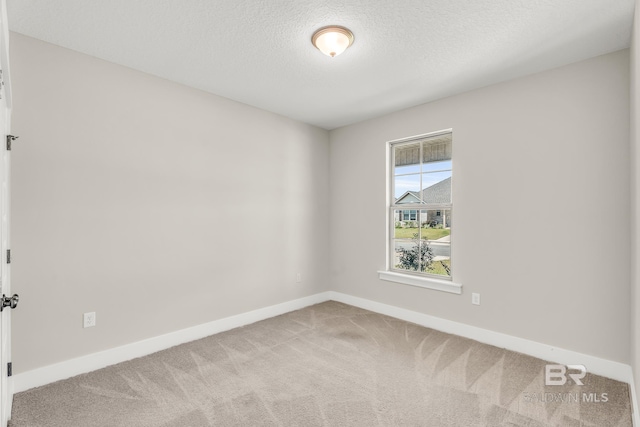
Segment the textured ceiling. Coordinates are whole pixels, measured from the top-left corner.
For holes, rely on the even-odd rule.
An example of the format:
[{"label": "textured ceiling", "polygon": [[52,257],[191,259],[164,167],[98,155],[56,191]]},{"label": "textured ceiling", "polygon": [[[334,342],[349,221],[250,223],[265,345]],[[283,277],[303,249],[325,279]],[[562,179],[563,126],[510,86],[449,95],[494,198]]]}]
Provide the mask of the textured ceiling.
[{"label": "textured ceiling", "polygon": [[[395,2],[381,0],[191,0],[7,0],[10,29],[17,32],[328,129],[360,121],[457,93],[629,47],[635,0],[406,0]],[[335,58],[324,56],[311,45],[310,38],[315,29],[330,24],[346,25],[355,35],[355,42],[346,52]]]}]

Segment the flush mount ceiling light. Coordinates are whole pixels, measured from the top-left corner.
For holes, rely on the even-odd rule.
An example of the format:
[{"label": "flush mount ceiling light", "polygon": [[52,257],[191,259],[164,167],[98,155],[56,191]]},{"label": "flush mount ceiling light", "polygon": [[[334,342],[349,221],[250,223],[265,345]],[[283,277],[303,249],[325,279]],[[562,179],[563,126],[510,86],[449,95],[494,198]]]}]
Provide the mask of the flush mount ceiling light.
[{"label": "flush mount ceiling light", "polygon": [[319,29],[313,34],[312,39],[313,45],[326,55],[334,57],[345,51],[354,41],[354,35],[349,29],[339,26],[328,26]]}]

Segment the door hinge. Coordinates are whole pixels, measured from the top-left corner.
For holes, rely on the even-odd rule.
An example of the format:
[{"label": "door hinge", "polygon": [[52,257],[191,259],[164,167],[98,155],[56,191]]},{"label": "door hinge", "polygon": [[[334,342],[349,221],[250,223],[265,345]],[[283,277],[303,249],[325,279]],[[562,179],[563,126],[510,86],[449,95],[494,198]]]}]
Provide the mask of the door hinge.
[{"label": "door hinge", "polygon": [[9,248],[6,252],[6,260],[7,264],[11,263],[11,251]]},{"label": "door hinge", "polygon": [[7,376],[10,377],[12,376],[12,362],[9,362],[7,365]]},{"label": "door hinge", "polygon": [[12,146],[12,142],[20,137],[12,135],[7,135],[6,138],[6,148],[9,152],[11,150]]}]

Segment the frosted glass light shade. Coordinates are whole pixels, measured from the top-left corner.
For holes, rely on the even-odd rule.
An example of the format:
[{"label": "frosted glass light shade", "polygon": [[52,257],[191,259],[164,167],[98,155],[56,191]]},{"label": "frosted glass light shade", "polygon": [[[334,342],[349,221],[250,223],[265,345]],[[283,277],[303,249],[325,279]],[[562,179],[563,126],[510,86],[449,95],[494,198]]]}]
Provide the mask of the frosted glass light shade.
[{"label": "frosted glass light shade", "polygon": [[354,37],[352,32],[346,28],[338,26],[331,26],[322,28],[315,32],[312,38],[312,42],[320,51],[326,55],[333,57],[338,55],[345,51],[354,41]]}]

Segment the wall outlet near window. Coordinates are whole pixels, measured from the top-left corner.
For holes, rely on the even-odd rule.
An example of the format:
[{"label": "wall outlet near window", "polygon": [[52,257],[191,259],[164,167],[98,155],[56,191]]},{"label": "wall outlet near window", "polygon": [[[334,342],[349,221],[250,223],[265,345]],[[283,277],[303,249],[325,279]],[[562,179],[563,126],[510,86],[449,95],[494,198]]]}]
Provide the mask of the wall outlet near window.
[{"label": "wall outlet near window", "polygon": [[472,304],[476,305],[480,305],[480,294],[478,293],[472,293]]},{"label": "wall outlet near window", "polygon": [[84,313],[83,318],[83,327],[85,328],[92,327],[96,325],[96,313],[94,312],[87,312],[89,313]]},{"label": "wall outlet near window", "polygon": [[296,283],[300,283],[302,282],[302,278],[301,273],[297,273],[296,276]]}]

